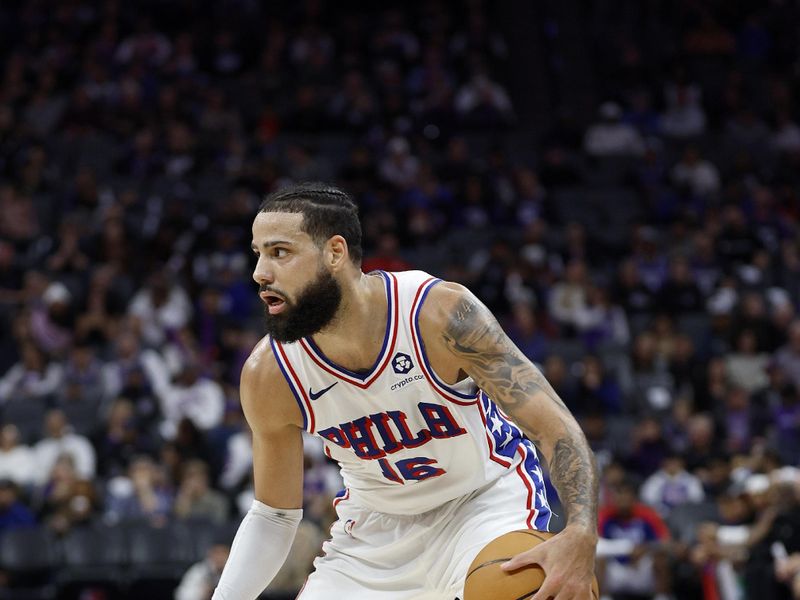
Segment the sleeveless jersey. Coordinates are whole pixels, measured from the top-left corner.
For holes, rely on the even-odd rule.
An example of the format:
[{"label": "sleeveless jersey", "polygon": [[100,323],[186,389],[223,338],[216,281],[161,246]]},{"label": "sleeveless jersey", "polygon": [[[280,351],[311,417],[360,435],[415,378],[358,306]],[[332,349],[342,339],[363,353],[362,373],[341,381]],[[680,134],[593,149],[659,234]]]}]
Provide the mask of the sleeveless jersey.
[{"label": "sleeveless jersey", "polygon": [[448,386],[432,369],[420,336],[419,315],[430,289],[441,281],[421,271],[377,272],[384,281],[388,307],[384,340],[377,360],[368,372],[352,372],[330,361],[309,336],[289,345],[270,340],[275,358],[299,405],[307,431],[322,438],[326,454],[339,463],[346,488],[341,495],[370,510],[393,514],[420,514],[505,476],[521,477],[528,490],[529,527],[546,530],[550,513],[546,498],[543,475],[535,447],[485,393],[469,378]]}]

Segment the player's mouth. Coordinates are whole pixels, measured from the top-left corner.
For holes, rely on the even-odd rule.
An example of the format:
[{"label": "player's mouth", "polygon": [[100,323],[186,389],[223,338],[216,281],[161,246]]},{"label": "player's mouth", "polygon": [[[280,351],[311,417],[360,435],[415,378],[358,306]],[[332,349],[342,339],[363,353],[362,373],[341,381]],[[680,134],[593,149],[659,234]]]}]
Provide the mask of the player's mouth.
[{"label": "player's mouth", "polygon": [[266,291],[259,294],[262,300],[267,306],[268,312],[273,315],[282,312],[284,309],[286,304],[284,299],[280,296],[271,292],[266,292]]}]

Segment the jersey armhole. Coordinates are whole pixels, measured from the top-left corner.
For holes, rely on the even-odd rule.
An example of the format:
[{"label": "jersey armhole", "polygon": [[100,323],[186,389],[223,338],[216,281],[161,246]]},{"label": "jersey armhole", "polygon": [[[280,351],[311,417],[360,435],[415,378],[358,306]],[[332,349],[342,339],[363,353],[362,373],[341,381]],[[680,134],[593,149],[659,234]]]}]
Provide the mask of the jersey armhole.
[{"label": "jersey armhole", "polygon": [[428,381],[440,395],[458,404],[470,405],[479,401],[479,390],[472,394],[466,394],[445,383],[435,372],[428,358],[419,325],[419,315],[430,290],[436,285],[442,282],[440,278],[430,277],[421,284],[416,293],[412,306],[410,324],[415,351],[422,370]]}]

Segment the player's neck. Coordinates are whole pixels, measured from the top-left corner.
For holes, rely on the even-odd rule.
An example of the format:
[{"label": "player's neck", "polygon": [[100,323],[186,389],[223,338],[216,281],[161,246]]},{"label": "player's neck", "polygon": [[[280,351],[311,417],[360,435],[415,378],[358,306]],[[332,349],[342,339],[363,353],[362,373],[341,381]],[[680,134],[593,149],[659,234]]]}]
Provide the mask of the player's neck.
[{"label": "player's neck", "polygon": [[372,367],[380,351],[385,331],[388,307],[383,278],[362,273],[358,278],[342,286],[342,303],[332,323],[322,331],[313,336],[314,341],[328,358],[343,367],[353,371],[367,370]]}]

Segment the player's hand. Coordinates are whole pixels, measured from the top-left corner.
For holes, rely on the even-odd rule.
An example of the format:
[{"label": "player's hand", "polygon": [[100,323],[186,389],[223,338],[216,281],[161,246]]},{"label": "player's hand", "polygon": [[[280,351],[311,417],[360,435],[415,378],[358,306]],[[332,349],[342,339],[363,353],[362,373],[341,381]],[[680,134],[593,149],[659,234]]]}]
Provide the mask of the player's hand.
[{"label": "player's hand", "polygon": [[546,576],[541,588],[530,600],[593,600],[592,587],[597,537],[596,532],[588,530],[580,526],[567,526],[561,533],[527,551],[515,556],[501,566],[504,571],[514,571],[531,564],[537,564],[543,568]]}]

